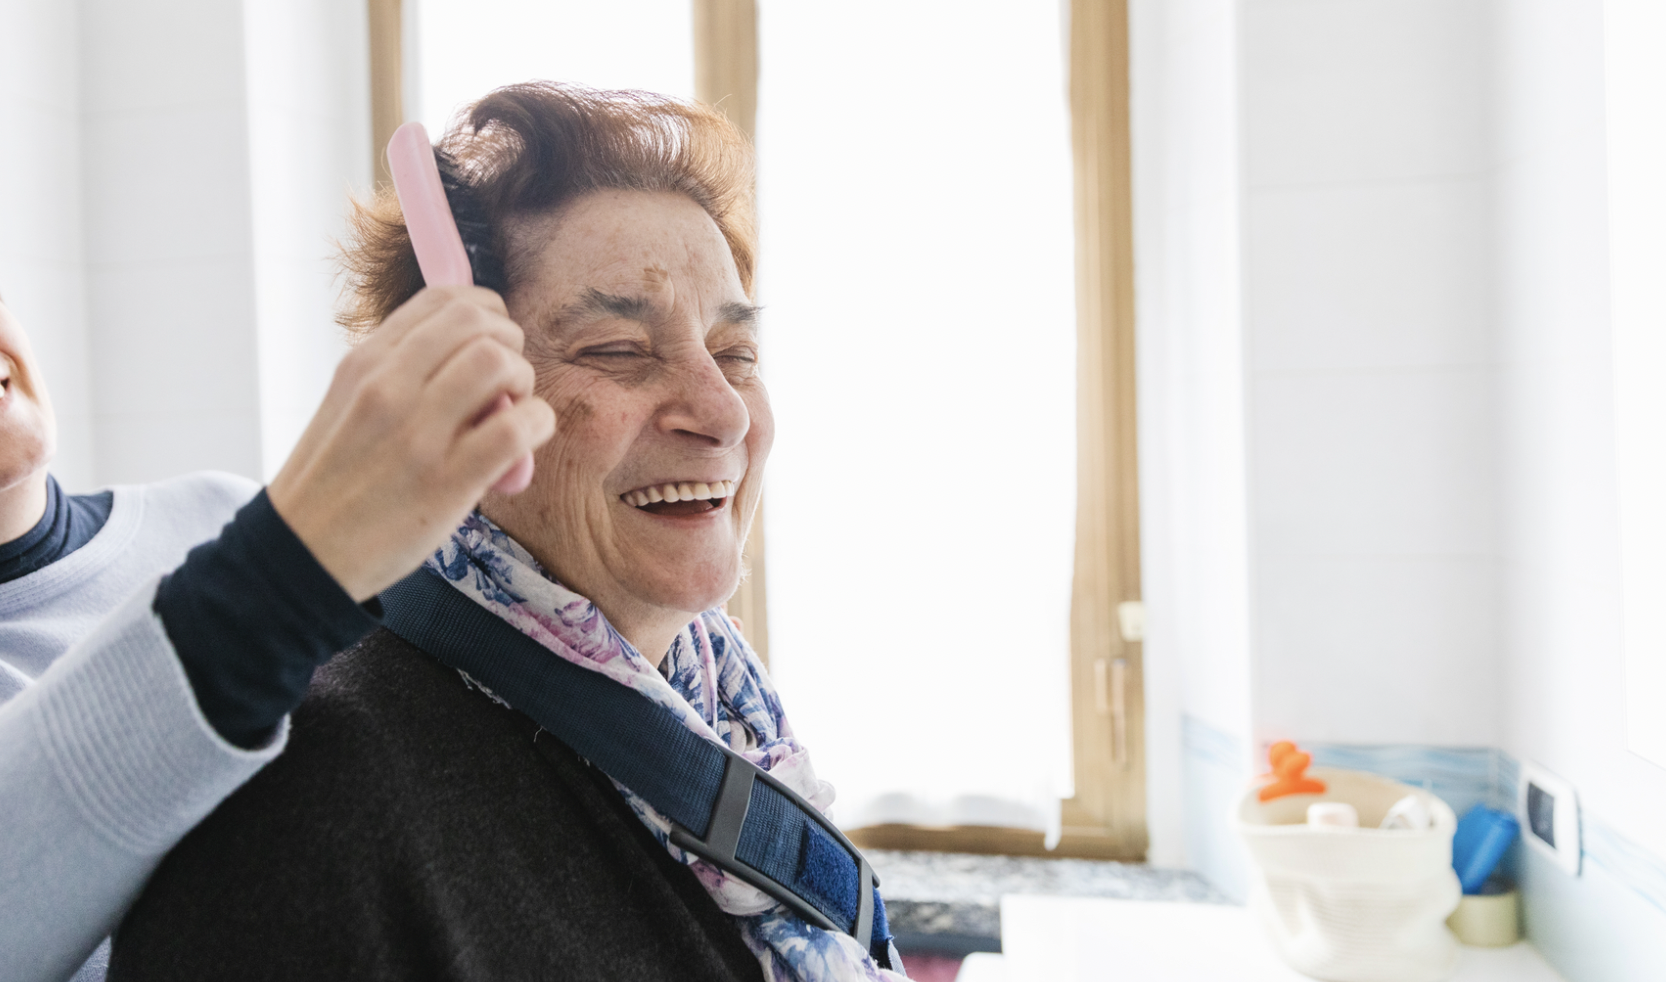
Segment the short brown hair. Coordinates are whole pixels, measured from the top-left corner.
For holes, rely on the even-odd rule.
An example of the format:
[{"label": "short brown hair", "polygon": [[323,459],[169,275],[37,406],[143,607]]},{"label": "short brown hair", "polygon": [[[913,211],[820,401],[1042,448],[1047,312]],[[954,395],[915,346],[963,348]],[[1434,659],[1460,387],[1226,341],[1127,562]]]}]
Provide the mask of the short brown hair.
[{"label": "short brown hair", "polygon": [[[441,139],[436,156],[479,283],[504,292],[513,285],[516,271],[504,231],[506,219],[548,213],[574,197],[604,188],[685,193],[709,214],[727,240],[745,293],[752,296],[756,251],[752,150],[749,140],[718,110],[647,92],[598,90],[556,82],[529,82],[496,89],[464,112]],[[396,196],[390,187],[383,187],[370,202],[355,202],[340,260],[348,286],[340,322],[354,332],[369,331],[424,286]]]}]

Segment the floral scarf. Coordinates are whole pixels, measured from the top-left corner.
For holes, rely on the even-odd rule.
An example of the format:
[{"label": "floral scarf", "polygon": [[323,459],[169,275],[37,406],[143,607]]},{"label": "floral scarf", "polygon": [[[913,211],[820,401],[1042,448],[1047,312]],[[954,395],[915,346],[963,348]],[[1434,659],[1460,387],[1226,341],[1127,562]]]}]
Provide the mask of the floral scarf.
[{"label": "floral scarf", "polygon": [[[680,631],[658,670],[611,626],[594,604],[552,579],[529,553],[486,517],[473,513],[425,564],[462,592],[566,661],[599,673],[633,689],[672,712],[688,728],[739,753],[825,812],[835,796],[831,785],[817,778],[807,752],[795,739],[775,691],[754,652],[720,610],[708,610]],[[813,926],[763,892],[670,842],[671,822],[626,787],[614,782],[636,815],[675,859],[688,865],[720,908],[733,917],[748,948],[757,956],[769,982],[842,982],[903,979],[904,974],[880,968],[853,937]],[[470,684],[502,700],[465,675]]]}]

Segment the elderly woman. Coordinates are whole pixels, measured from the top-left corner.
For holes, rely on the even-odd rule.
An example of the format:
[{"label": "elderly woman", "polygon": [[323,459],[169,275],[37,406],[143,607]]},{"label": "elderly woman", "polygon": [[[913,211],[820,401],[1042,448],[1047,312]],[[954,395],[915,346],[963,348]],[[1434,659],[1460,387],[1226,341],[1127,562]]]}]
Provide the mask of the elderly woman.
[{"label": "elderly woman", "polygon": [[[741,556],[774,430],[759,372],[750,153],[744,137],[714,111],[656,96],[533,83],[494,91],[443,139],[439,156],[478,282],[501,292],[559,429],[538,452],[534,485],[514,498],[490,492],[421,573],[515,628],[522,670],[556,659],[639,694],[688,732],[733,751],[820,808],[832,800],[791,731],[766,673],[720,607],[743,576]],[[380,630],[320,671],[295,717],[289,751],[225,803],[166,859],[116,936],[112,979],[876,979],[896,976],[879,906],[871,944],[813,923],[730,869],[679,847],[671,820],[635,790],[555,740],[528,716],[527,691],[454,669],[393,631]],[[396,205],[387,195],[360,215],[346,261],[357,291],[349,325],[369,331],[417,294],[422,282]]]}]

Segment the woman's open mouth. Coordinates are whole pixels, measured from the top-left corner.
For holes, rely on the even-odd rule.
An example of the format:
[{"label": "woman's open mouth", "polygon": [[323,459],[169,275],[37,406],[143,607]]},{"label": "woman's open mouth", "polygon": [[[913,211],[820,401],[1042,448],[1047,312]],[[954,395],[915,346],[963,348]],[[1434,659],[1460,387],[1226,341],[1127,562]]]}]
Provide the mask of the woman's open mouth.
[{"label": "woman's open mouth", "polygon": [[619,498],[626,504],[655,515],[676,516],[696,515],[721,508],[736,489],[738,482],[732,481],[710,482],[682,482],[654,485],[623,493]]}]

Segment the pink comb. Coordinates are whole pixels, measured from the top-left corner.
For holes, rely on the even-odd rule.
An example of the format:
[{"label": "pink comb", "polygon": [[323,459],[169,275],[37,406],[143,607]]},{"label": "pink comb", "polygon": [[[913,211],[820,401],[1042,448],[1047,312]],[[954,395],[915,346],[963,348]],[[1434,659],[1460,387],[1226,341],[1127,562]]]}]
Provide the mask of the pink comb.
[{"label": "pink comb", "polygon": [[[444,191],[432,147],[422,123],[412,121],[397,128],[386,150],[391,174],[422,276],[428,286],[473,285],[471,265]],[[517,494],[529,485],[535,465],[530,451],[492,486],[504,494]],[[513,404],[506,392],[479,419],[485,418]]]}]

